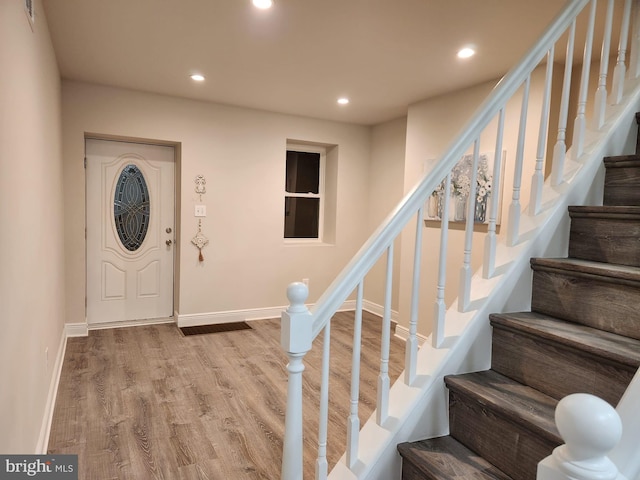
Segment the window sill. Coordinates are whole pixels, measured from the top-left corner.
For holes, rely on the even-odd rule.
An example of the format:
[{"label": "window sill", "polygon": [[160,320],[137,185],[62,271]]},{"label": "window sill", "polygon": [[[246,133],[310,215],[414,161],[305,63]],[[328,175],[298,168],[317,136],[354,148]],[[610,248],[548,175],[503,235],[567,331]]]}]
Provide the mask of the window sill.
[{"label": "window sill", "polygon": [[284,239],[284,246],[289,247],[332,247],[336,244],[324,242],[318,239]]}]

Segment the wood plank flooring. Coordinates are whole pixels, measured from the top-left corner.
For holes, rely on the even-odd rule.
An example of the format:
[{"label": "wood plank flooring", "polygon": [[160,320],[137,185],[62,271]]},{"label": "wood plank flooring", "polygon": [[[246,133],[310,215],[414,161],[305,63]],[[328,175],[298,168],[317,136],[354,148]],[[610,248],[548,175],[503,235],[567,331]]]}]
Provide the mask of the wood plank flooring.
[{"label": "wood plank flooring", "polygon": [[[287,382],[286,371],[287,359],[280,346],[280,319],[252,321],[250,330],[184,337],[174,324],[169,324],[91,331],[88,337],[68,339],[49,443],[49,453],[79,454],[79,478],[84,480],[131,479],[186,479],[231,480],[255,479],[276,480],[280,478]],[[337,313],[332,322],[331,364],[333,374],[331,378],[328,459],[331,468],[344,452],[349,404],[353,312]],[[305,478],[313,478],[317,451],[318,399],[320,380],[322,333],[305,359],[304,388]],[[380,318],[364,312],[359,416],[363,425],[375,409],[377,377],[380,363]],[[404,361],[404,342],[392,337],[390,369],[391,382],[400,375]]]}]

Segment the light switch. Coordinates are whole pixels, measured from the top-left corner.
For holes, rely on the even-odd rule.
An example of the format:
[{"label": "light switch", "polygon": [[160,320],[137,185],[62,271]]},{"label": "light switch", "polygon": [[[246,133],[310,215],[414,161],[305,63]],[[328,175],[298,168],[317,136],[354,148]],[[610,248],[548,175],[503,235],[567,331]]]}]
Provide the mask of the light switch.
[{"label": "light switch", "polygon": [[198,217],[206,217],[206,205],[195,205],[195,216]]}]

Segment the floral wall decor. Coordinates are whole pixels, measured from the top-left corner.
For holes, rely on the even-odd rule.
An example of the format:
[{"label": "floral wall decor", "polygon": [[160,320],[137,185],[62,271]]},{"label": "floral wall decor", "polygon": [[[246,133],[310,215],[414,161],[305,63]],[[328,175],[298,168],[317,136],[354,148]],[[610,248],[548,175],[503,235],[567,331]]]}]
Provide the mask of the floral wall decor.
[{"label": "floral wall decor", "polygon": [[[496,224],[500,223],[501,200],[500,196],[501,190],[501,179],[494,180],[495,157],[493,153],[481,153],[478,158],[476,181],[476,189],[474,201],[474,223],[489,223],[490,209],[490,200],[494,194],[498,195],[497,199],[499,203],[497,213]],[[449,207],[446,217],[452,222],[465,222],[470,199],[473,162],[473,155],[469,154],[462,157],[452,171],[451,176]],[[443,214],[445,185],[443,180],[429,198],[426,205],[425,214],[425,220],[442,220]],[[503,152],[499,162],[503,163],[506,152]]]}]

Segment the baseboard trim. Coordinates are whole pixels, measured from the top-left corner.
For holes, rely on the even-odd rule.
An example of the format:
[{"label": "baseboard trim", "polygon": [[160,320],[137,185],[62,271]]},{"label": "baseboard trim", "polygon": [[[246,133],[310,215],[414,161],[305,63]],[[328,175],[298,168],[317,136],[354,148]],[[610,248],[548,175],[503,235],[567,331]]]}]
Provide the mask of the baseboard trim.
[{"label": "baseboard trim", "polygon": [[83,337],[88,335],[88,325],[85,321],[85,323],[65,323],[64,333],[66,338],[75,337]]},{"label": "baseboard trim", "polygon": [[[373,302],[367,300],[363,300],[363,309],[371,313],[380,317],[383,317],[384,311],[384,307],[380,305]],[[392,309],[391,312],[391,321],[396,323],[398,322],[399,314],[398,312]]]},{"label": "baseboard trim", "polygon": [[47,396],[40,433],[36,447],[35,454],[42,455],[47,453],[48,446],[53,416],[57,395],[66,348],[67,340],[67,331],[66,326],[63,329],[57,355],[53,367],[52,375]]},{"label": "baseboard trim", "polygon": [[271,307],[273,308],[252,309],[203,313],[195,314],[179,314],[177,317],[177,324],[179,328],[205,325],[237,322],[275,318],[279,318],[282,311],[287,307]]},{"label": "baseboard trim", "polygon": [[[280,318],[283,311],[286,310],[287,306],[250,309],[227,311],[192,314],[176,314],[178,328],[215,324]],[[338,311],[347,311],[355,309],[355,300],[349,300],[344,302]],[[314,304],[307,304],[307,307],[312,307]]]},{"label": "baseboard trim", "polygon": [[98,330],[105,329],[122,328],[143,326],[163,324],[171,323],[175,323],[175,317],[163,317],[165,318],[144,319],[102,323],[96,324],[88,324],[87,327],[88,331]]},{"label": "baseboard trim", "polygon": [[[401,340],[406,342],[409,337],[409,329],[401,325],[397,324],[395,328],[394,335]],[[419,346],[423,345],[429,338],[419,334],[416,334],[418,341]]]}]

